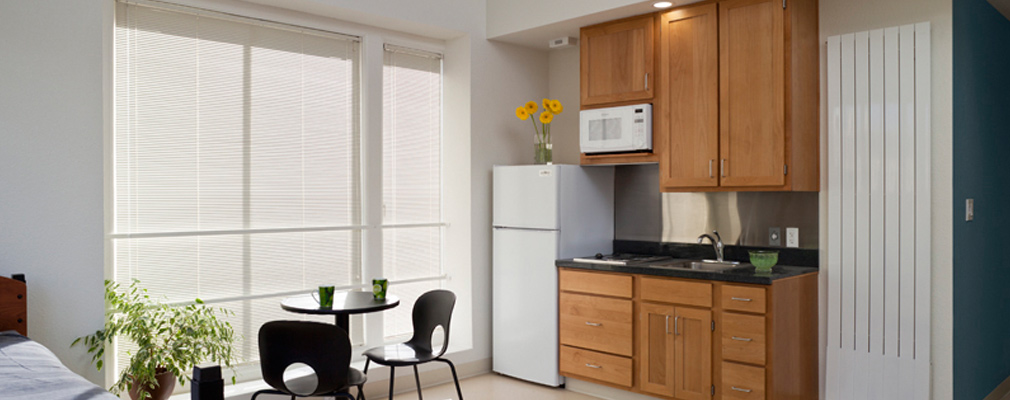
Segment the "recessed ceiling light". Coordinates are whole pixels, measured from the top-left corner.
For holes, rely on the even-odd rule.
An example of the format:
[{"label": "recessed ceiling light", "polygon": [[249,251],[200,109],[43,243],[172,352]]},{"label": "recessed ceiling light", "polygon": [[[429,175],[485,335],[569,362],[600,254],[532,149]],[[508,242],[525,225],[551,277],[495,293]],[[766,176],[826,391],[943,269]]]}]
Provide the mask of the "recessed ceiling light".
[{"label": "recessed ceiling light", "polygon": [[671,2],[667,1],[660,1],[662,2],[657,2],[652,5],[655,6],[653,7],[662,9],[671,7],[673,5]]}]

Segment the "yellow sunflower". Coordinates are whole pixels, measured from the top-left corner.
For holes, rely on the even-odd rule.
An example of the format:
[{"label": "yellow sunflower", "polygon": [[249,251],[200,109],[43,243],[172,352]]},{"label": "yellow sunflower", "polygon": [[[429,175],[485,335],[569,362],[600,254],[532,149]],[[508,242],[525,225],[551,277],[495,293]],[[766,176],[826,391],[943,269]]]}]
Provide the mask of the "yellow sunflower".
[{"label": "yellow sunflower", "polygon": [[549,109],[550,110],[552,114],[559,114],[563,112],[563,107],[560,101],[558,100],[551,100],[549,104],[549,107],[545,107],[545,109]]},{"label": "yellow sunflower", "polygon": [[530,114],[527,112],[526,108],[521,106],[516,108],[515,113],[517,117],[518,118],[522,120],[527,120],[528,119]]},{"label": "yellow sunflower", "polygon": [[539,119],[541,123],[546,124],[550,124],[553,118],[553,114],[548,111],[544,111],[540,116]]},{"label": "yellow sunflower", "polygon": [[543,98],[542,101],[542,105],[545,111],[546,110],[551,110],[551,100],[547,99],[548,98]]},{"label": "yellow sunflower", "polygon": [[527,113],[531,115],[537,112],[538,108],[537,104],[533,101],[530,101],[525,104],[525,109]]}]

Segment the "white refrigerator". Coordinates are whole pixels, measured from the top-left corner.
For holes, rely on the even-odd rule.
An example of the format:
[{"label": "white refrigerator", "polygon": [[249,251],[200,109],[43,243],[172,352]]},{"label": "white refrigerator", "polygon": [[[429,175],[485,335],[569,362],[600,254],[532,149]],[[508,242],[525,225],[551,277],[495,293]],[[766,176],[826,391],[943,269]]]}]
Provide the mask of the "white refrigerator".
[{"label": "white refrigerator", "polygon": [[549,386],[561,386],[565,381],[559,376],[558,313],[558,277],[555,260],[611,252],[614,227],[614,167],[583,167],[571,165],[531,165],[527,166],[494,166],[493,175],[493,370],[498,373]]}]

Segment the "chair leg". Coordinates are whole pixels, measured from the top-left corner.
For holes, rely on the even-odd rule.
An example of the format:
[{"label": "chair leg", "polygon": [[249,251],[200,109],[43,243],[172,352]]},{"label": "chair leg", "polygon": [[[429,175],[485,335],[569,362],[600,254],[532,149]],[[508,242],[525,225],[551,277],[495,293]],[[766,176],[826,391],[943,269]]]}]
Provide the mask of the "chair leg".
[{"label": "chair leg", "polygon": [[394,388],[394,375],[395,367],[391,366],[389,366],[390,370],[389,387],[389,391],[388,400],[393,400]]},{"label": "chair leg", "polygon": [[364,367],[363,373],[367,375],[367,373],[370,363],[370,359],[366,358],[366,363]]},{"label": "chair leg", "polygon": [[451,370],[456,388],[459,400],[463,400],[463,396],[461,390],[460,385],[454,364],[450,360],[446,359],[439,358],[435,360],[447,363]]},{"label": "chair leg", "polygon": [[417,365],[413,365],[413,367],[415,378],[419,400],[423,400],[422,392],[421,391],[421,387]]},{"label": "chair leg", "polygon": [[356,400],[366,400],[364,394],[363,389],[363,385],[358,385],[357,387],[358,391],[358,395]]}]

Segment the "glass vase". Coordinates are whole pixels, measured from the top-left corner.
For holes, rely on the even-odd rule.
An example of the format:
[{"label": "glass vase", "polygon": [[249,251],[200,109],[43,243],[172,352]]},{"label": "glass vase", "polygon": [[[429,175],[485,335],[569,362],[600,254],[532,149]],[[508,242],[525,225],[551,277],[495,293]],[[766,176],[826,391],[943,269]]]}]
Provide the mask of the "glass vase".
[{"label": "glass vase", "polygon": [[535,158],[534,160],[535,164],[545,164],[549,165],[552,164],[552,143],[534,143]]}]

